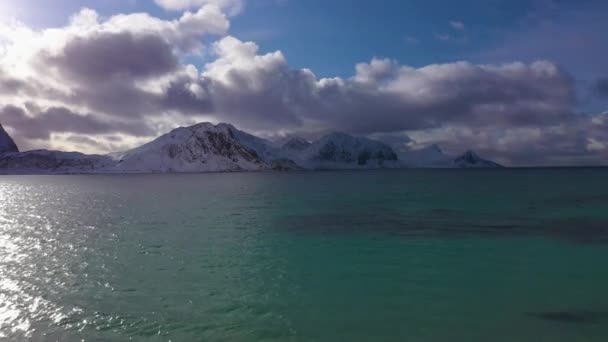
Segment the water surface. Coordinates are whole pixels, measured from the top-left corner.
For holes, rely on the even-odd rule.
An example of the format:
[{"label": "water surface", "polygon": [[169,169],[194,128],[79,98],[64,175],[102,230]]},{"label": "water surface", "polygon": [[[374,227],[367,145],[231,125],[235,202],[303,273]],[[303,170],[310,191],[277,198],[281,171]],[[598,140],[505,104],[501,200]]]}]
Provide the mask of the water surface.
[{"label": "water surface", "polygon": [[544,170],[406,170],[395,171],[81,176],[0,176],[0,340],[63,341],[251,341],[350,341],[354,340],[425,341],[608,341],[608,169],[550,169]]}]

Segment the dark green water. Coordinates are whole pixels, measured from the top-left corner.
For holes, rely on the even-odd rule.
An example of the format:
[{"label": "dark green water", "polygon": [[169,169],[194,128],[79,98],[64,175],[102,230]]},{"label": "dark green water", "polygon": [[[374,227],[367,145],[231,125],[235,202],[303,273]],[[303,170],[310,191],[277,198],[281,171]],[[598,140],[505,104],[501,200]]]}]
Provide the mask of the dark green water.
[{"label": "dark green water", "polygon": [[608,341],[608,170],[600,169],[547,170],[423,170],[351,172],[98,176],[0,176],[0,340],[63,341],[466,341]]}]

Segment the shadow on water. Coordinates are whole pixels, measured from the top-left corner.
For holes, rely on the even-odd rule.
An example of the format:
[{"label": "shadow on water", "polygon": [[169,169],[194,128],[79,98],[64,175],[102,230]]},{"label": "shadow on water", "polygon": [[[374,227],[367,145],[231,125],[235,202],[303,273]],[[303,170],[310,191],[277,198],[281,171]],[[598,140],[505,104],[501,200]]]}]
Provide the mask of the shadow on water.
[{"label": "shadow on water", "polygon": [[591,205],[605,204],[608,203],[608,195],[604,194],[595,194],[591,195],[579,194],[578,195],[562,196],[555,197],[544,199],[541,201],[532,201],[531,206],[537,207],[560,208],[578,208]]},{"label": "shadow on water", "polygon": [[338,235],[362,232],[369,232],[393,234],[404,237],[425,237],[452,238],[475,236],[487,237],[491,238],[496,237],[536,236],[560,239],[580,243],[608,243],[608,220],[588,217],[560,219],[492,216],[473,215],[469,213],[455,210],[437,209],[419,213],[400,213],[392,210],[380,209],[372,212],[364,211],[357,211],[322,213],[317,213],[309,215],[291,215],[278,219],[274,222],[276,229],[287,230],[307,234],[333,234]]},{"label": "shadow on water", "polygon": [[586,324],[595,324],[599,323],[608,319],[608,312],[594,311],[549,311],[545,312],[527,313],[529,316],[543,320],[563,323]]}]

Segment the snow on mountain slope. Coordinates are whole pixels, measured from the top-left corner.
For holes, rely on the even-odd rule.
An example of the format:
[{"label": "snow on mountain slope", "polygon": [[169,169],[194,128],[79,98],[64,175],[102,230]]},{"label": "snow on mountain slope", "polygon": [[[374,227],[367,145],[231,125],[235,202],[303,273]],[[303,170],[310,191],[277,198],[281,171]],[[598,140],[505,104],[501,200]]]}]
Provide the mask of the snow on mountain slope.
[{"label": "snow on mountain slope", "polygon": [[97,173],[114,165],[113,161],[109,156],[93,155],[87,155],[76,152],[51,151],[45,150],[33,150],[33,151],[9,153],[0,156],[0,174],[70,174]]},{"label": "snow on mountain slope", "polygon": [[296,137],[292,137],[279,142],[279,146],[278,153],[282,159],[296,161],[302,161],[302,155],[312,144],[306,140],[302,138]]},{"label": "snow on mountain slope", "polygon": [[0,124],[0,154],[7,153],[19,152],[17,145],[15,144],[13,140]]},{"label": "snow on mountain slope", "polygon": [[20,152],[12,139],[0,124],[0,174],[60,174],[83,173],[94,173],[113,165],[113,161],[110,157],[98,155],[87,155],[76,152],[70,152],[39,150]]},{"label": "snow on mountain slope", "polygon": [[331,133],[314,142],[299,154],[296,159],[297,163],[307,168],[316,169],[345,169],[368,168],[397,167],[397,156],[389,146],[381,142],[361,137],[356,137],[343,133]]},{"label": "snow on mountain slope", "polygon": [[[206,172],[229,171],[255,171],[266,170],[270,167],[256,151],[240,141],[236,136],[238,132],[233,126],[226,124],[215,125],[208,123],[202,123],[189,127],[178,128],[148,143],[134,149],[124,152],[111,154],[118,164],[107,171],[128,173],[145,172]],[[243,134],[238,136],[252,145],[259,142]]]},{"label": "snow on mountain slope", "polygon": [[268,162],[281,158],[279,150],[273,143],[267,140],[237,129],[233,126],[229,124],[219,124],[221,125],[225,125],[235,139],[244,146],[249,149],[256,152],[260,158]]},{"label": "snow on mountain slope", "polygon": [[286,170],[319,169],[357,169],[419,167],[495,168],[501,165],[480,157],[472,151],[468,151],[458,158],[447,157],[436,144],[420,150],[397,150],[399,155],[387,144],[366,138],[353,136],[343,133],[331,133],[311,143],[301,138],[293,137],[279,145],[239,130],[228,124],[201,123],[190,127],[178,128],[148,143],[133,149],[104,156],[69,152],[38,150],[19,153],[13,140],[0,125],[0,174],[20,174],[27,173],[42,174],[65,173],[135,173],[158,172],[205,172]]},{"label": "snow on mountain slope", "polygon": [[281,149],[285,151],[292,151],[290,152],[296,151],[300,152],[305,150],[312,145],[311,144],[311,143],[304,139],[300,137],[292,137],[283,144],[282,143]]},{"label": "snow on mountain slope", "polygon": [[489,160],[484,159],[479,156],[472,150],[469,150],[454,160],[455,165],[460,168],[502,168],[503,166],[499,164]]}]

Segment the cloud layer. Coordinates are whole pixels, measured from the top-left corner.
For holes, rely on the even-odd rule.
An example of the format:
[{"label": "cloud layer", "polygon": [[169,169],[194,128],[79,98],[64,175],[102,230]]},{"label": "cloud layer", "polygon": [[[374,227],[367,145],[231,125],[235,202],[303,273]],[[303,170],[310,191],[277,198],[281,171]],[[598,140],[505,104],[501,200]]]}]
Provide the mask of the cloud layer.
[{"label": "cloud layer", "polygon": [[[608,114],[589,116],[574,113],[576,98],[574,83],[569,74],[550,61],[516,62],[498,65],[477,65],[465,61],[414,68],[389,59],[374,58],[369,62],[356,65],[352,78],[318,78],[311,69],[293,69],[280,51],[260,54],[257,45],[229,35],[229,17],[243,10],[243,2],[230,0],[157,0],[158,4],[169,10],[190,10],[173,20],[162,20],[143,13],[118,15],[102,20],[94,10],[84,9],[73,17],[66,27],[36,31],[17,23],[0,24],[0,121],[21,145],[82,150],[89,152],[107,152],[149,139],[174,127],[202,120],[228,121],[242,128],[269,135],[294,133],[307,134],[331,130],[339,130],[362,135],[382,134],[402,137],[405,141],[420,145],[437,142],[452,152],[471,147],[496,156],[504,163],[522,165],[557,163],[597,163],[604,160]],[[603,83],[597,83],[597,93],[605,93]],[[454,29],[465,28],[461,22],[452,22]]]}]

